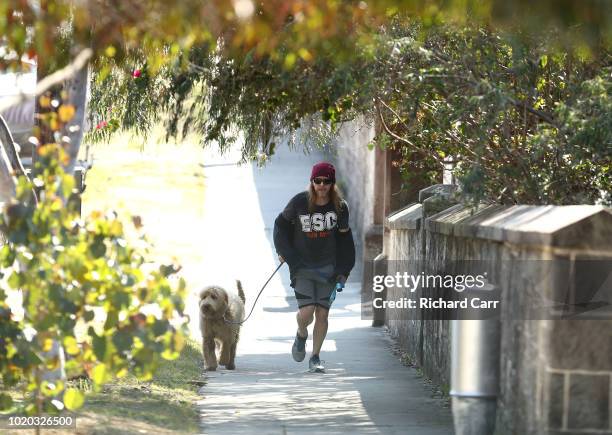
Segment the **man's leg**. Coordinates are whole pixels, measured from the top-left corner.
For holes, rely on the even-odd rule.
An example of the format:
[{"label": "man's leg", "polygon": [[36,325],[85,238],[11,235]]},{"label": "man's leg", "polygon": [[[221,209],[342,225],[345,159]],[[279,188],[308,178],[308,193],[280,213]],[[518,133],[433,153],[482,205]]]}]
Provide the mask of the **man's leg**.
[{"label": "man's leg", "polygon": [[315,310],[315,305],[309,305],[299,309],[296,316],[298,327],[298,332],[301,337],[307,337],[308,334],[307,327],[312,323]]},{"label": "man's leg", "polygon": [[315,322],[313,332],[313,355],[319,355],[320,351],[328,329],[328,318],[329,310],[325,308],[317,305],[314,311],[315,315]]}]

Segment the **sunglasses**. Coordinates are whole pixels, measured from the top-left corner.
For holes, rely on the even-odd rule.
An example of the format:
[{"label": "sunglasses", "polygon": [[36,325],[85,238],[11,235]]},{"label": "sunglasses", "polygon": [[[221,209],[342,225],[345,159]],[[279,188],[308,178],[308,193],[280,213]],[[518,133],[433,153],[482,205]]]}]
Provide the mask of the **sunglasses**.
[{"label": "sunglasses", "polygon": [[314,178],[312,181],[316,184],[318,185],[321,184],[329,185],[333,183],[333,181],[329,179],[318,178]]}]

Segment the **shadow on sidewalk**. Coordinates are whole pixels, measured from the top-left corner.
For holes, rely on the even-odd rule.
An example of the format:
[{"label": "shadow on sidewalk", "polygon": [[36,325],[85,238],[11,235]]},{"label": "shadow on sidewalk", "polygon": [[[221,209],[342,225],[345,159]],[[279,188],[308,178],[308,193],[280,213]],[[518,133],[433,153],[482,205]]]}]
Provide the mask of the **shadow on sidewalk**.
[{"label": "shadow on sidewalk", "polygon": [[335,342],[336,351],[322,352],[321,356],[326,362],[326,374],[307,372],[307,359],[298,364],[291,359],[290,351],[293,335],[266,336],[265,340],[282,342],[288,351],[283,354],[244,354],[237,358],[237,370],[206,373],[212,382],[203,388],[202,393],[216,398],[206,402],[202,408],[202,419],[206,433],[224,432],[229,433],[341,433],[386,434],[395,433],[427,435],[453,434],[450,410],[444,407],[446,401],[434,397],[415,370],[401,365],[391,354],[390,347],[392,342],[382,330],[365,327],[330,333],[326,340]]}]

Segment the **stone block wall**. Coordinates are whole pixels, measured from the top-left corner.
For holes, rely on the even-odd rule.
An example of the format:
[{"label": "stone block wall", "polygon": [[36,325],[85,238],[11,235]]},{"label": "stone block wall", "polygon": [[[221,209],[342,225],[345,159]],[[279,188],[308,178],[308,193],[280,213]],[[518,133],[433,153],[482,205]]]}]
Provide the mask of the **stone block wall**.
[{"label": "stone block wall", "polygon": [[[389,235],[385,247],[389,260],[387,273],[404,272],[469,273],[469,270],[456,270],[455,260],[482,259],[489,265],[488,275],[501,292],[501,328],[499,366],[499,387],[496,434],[611,434],[612,427],[612,211],[598,206],[565,206],[553,207],[523,206],[505,207],[496,205],[473,208],[452,204],[443,186],[436,186],[437,193],[422,196],[421,203],[413,204],[389,216],[385,224]],[[417,315],[411,310],[386,308],[385,319],[391,333],[398,337],[401,345],[429,378],[442,387],[450,384],[450,321]],[[387,300],[401,298],[405,289],[391,288],[387,290]]]}]

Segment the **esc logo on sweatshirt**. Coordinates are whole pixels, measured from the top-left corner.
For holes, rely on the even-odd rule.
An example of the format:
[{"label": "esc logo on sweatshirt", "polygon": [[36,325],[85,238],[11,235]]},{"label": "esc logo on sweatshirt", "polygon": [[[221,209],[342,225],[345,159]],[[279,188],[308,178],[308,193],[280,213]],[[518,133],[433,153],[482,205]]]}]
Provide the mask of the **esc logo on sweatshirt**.
[{"label": "esc logo on sweatshirt", "polygon": [[303,214],[299,215],[299,221],[300,221],[302,230],[308,238],[321,238],[328,237],[336,226],[338,221],[337,214],[333,211],[329,211],[325,213]]}]

